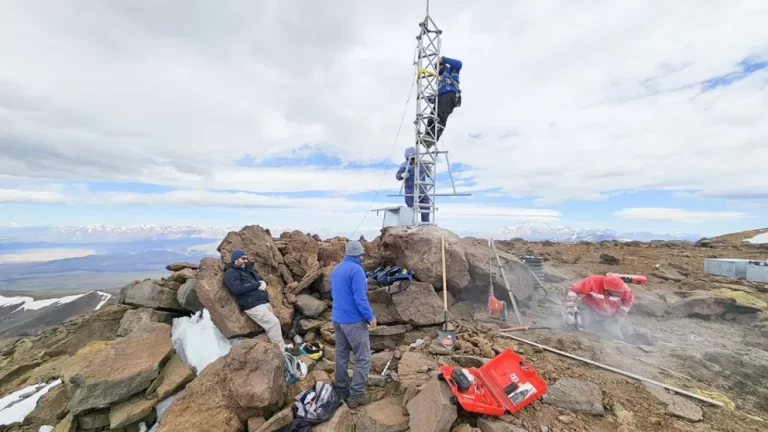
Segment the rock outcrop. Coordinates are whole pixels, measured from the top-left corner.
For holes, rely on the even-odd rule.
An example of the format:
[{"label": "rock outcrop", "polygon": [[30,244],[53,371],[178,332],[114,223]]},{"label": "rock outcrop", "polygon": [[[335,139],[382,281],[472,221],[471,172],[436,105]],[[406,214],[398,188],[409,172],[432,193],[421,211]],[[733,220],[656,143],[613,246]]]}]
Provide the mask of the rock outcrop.
[{"label": "rock outcrop", "polygon": [[283,374],[284,370],[283,357],[277,345],[271,343],[264,334],[253,339],[246,340],[234,346],[229,353],[209,365],[186,387],[184,392],[173,402],[160,421],[159,432],[184,432],[192,430],[242,431],[245,423],[252,417],[270,417],[284,404],[287,388]]},{"label": "rock outcrop", "polygon": [[[417,227],[388,227],[383,229],[379,247],[383,265],[398,265],[415,271],[415,277],[418,281],[430,283],[437,291],[442,291],[442,271],[441,236],[445,237],[446,277],[448,290],[459,299],[480,298],[488,291],[489,275],[488,270],[489,254],[487,241],[471,238],[462,239],[450,231],[432,226],[421,226]],[[519,300],[529,298],[533,292],[533,277],[524,263],[510,254],[501,251],[496,247],[511,289]],[[495,271],[494,286],[502,298],[507,297],[505,284],[500,272]],[[499,268],[494,259],[494,268]]]},{"label": "rock outcrop", "polygon": [[120,294],[119,302],[133,306],[163,310],[182,312],[186,310],[178,303],[176,291],[172,289],[162,285],[157,281],[148,279],[141,281],[135,281],[123,287]]},{"label": "rock outcrop", "polygon": [[117,332],[117,336],[125,336],[145,325],[154,322],[165,323],[171,325],[173,318],[178,317],[179,314],[170,312],[160,311],[148,308],[140,308],[126,311],[120,322],[120,325]]},{"label": "rock outcrop", "polygon": [[433,432],[448,431],[457,417],[457,407],[450,402],[453,395],[450,388],[446,383],[435,380],[431,380],[420,393],[407,403],[407,410],[410,416],[409,421],[409,428],[414,431]]},{"label": "rock outcrop", "polygon": [[159,375],[162,366],[172,353],[170,326],[160,323],[151,323],[103,348],[85,349],[73,357],[63,371],[62,377],[69,396],[68,408],[71,414],[76,415],[86,410],[100,407],[120,401],[147,389]]}]

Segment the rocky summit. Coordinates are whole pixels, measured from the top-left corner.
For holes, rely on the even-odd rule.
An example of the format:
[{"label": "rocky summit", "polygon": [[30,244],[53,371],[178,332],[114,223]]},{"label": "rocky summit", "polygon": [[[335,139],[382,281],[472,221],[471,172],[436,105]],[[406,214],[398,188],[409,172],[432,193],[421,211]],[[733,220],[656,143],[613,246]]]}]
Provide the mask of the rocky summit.
[{"label": "rocky summit", "polygon": [[[766,429],[768,414],[768,284],[704,273],[703,260],[711,256],[766,260],[768,251],[725,237],[692,243],[682,241],[565,243],[500,240],[495,243],[503,273],[489,250],[487,239],[463,238],[439,227],[385,227],[373,241],[362,240],[365,271],[393,265],[414,271],[415,278],[406,289],[368,281],[368,299],[380,325],[370,331],[372,365],[368,380],[369,404],[352,408],[343,404],[330,419],[311,430],[331,432],[418,432],[757,431]],[[293,230],[274,237],[269,230],[255,224],[227,234],[218,247],[219,257],[167,265],[168,277],[135,281],[122,288],[118,301],[26,334],[16,333],[0,340],[0,432],[193,431],[271,432],[292,423],[294,397],[319,382],[335,382],[336,333],[330,319],[333,307],[329,273],[344,256],[346,238],[327,239]],[[469,411],[458,403],[447,383],[438,379],[441,366],[480,368],[508,349],[524,358],[545,380],[549,388],[537,400],[516,413],[493,416]],[[560,314],[567,287],[586,276],[610,272],[645,276],[648,284],[631,286],[635,299],[625,340],[561,329]],[[280,322],[284,339],[321,342],[324,349],[323,357],[297,356],[307,367],[307,376],[289,384],[285,379],[285,361],[279,349],[241,309],[223,284],[223,269],[234,249],[243,248],[268,284],[270,304]],[[636,374],[721,403],[721,407],[514,340],[510,335]],[[436,339],[443,322],[441,236],[445,239],[449,327],[459,336],[455,348],[447,349]],[[488,288],[509,307],[506,323],[488,313]],[[529,268],[525,260],[536,255],[543,265]],[[519,307],[522,323],[517,321],[511,300]],[[503,330],[523,324],[529,329]],[[355,360],[353,355],[347,372],[351,375]]]}]

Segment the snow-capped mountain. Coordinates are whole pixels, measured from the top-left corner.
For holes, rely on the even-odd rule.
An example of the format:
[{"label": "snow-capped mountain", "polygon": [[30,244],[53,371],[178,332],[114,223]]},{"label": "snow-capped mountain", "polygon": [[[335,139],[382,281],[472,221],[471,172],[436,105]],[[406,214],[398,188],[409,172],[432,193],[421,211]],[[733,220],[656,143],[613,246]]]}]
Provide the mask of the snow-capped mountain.
[{"label": "snow-capped mountain", "polygon": [[526,223],[487,231],[484,235],[499,239],[523,238],[528,241],[577,242],[585,241],[590,242],[597,242],[605,240],[638,241],[665,240],[674,240],[695,241],[701,238],[700,235],[684,233],[667,233],[633,232],[620,233],[609,229],[591,229],[575,228],[539,223]]},{"label": "snow-capped mountain", "polygon": [[97,243],[122,242],[140,240],[165,240],[199,238],[222,238],[230,231],[239,229],[239,227],[152,225],[88,225],[84,226],[36,227],[10,229],[0,235],[0,240],[8,241],[27,242],[76,243]]},{"label": "snow-capped mountain", "polygon": [[35,300],[31,297],[23,296],[13,296],[7,297],[0,294],[0,336],[16,336],[34,334],[42,330],[58,324],[73,316],[100,309],[105,305],[117,301],[113,295],[99,291],[90,291],[85,293],[56,298]]}]

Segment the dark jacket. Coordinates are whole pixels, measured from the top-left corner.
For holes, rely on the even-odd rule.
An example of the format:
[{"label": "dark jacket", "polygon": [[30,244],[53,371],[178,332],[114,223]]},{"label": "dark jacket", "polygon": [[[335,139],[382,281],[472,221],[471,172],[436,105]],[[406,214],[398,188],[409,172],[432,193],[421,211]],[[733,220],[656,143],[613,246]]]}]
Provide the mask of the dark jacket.
[{"label": "dark jacket", "polygon": [[244,270],[230,263],[225,266],[224,279],[224,284],[229,291],[234,295],[238,303],[244,311],[263,304],[269,303],[269,297],[267,291],[258,290],[262,279],[258,273],[254,270],[254,263],[248,262]]},{"label": "dark jacket", "polygon": [[462,62],[458,60],[446,57],[442,57],[442,60],[445,66],[443,71],[441,72],[439,81],[438,96],[448,92],[457,93],[459,90],[459,76],[462,66]]}]

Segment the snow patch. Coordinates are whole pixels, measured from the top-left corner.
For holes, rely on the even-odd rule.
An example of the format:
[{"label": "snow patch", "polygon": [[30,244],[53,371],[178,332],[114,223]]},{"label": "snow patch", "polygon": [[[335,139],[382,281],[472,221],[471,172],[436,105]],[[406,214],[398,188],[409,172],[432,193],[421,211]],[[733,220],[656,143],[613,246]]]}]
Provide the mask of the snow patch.
[{"label": "snow patch", "polygon": [[757,244],[768,244],[768,232],[766,233],[760,234],[756,236],[746,240],[745,241],[750,243]]},{"label": "snow patch", "polygon": [[78,299],[88,294],[86,293],[82,294],[67,296],[65,297],[33,301],[24,303],[18,310],[38,310],[50,306],[55,306],[64,304],[69,303]]},{"label": "snow patch", "polygon": [[94,309],[95,310],[99,310],[111,297],[112,299],[112,295],[100,291],[96,291],[102,298],[100,302]]},{"label": "snow patch", "polygon": [[[11,312],[22,311],[39,310],[46,307],[57,306],[69,303],[94,292],[93,290],[86,293],[56,298],[39,300],[35,300],[31,297],[22,296],[16,297],[8,297],[0,296],[0,307],[19,305],[19,306]],[[101,300],[94,310],[100,309],[113,295],[99,291],[95,291],[101,296]]]},{"label": "snow patch", "polygon": [[38,432],[51,432],[54,430],[54,426],[44,425],[42,426],[41,426]]},{"label": "snow patch", "polygon": [[[26,387],[0,399],[0,425],[9,425],[18,422],[22,422],[35,408],[39,399],[52,388],[62,382],[60,379],[48,384],[39,384]],[[34,394],[25,398],[25,396],[34,392]]]},{"label": "snow patch", "polygon": [[31,297],[5,297],[0,295],[0,307],[12,306],[19,304],[24,304],[28,302],[32,302],[35,300]]},{"label": "snow patch", "polygon": [[[182,391],[177,392],[159,402],[155,407],[156,411],[156,422],[148,432],[156,432],[159,427],[159,423],[161,419],[164,415],[166,411],[171,405],[178,397]],[[140,425],[140,431],[146,431],[146,425],[142,422]]]},{"label": "snow patch", "polygon": [[228,353],[232,345],[238,342],[228,340],[211,321],[210,314],[206,308],[189,317],[174,318],[172,326],[172,339],[173,347],[183,361],[195,369],[197,375],[208,365]]}]

